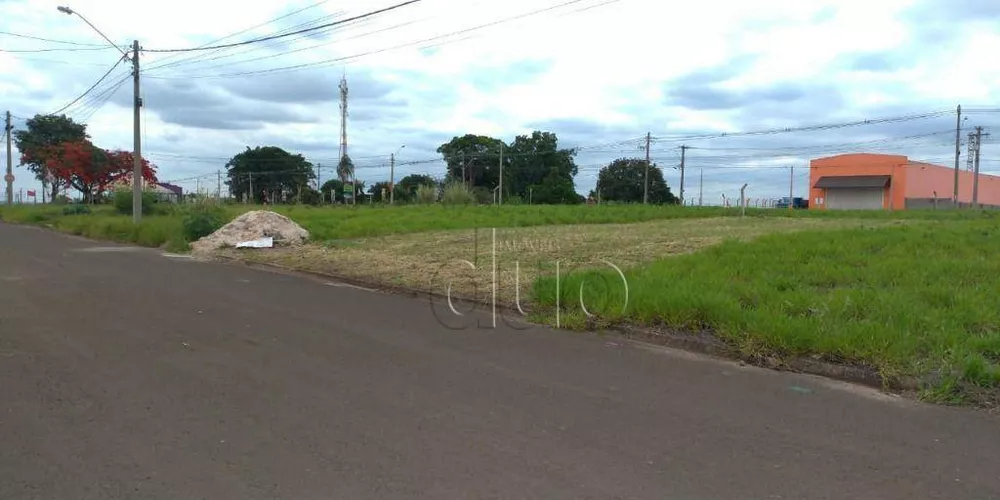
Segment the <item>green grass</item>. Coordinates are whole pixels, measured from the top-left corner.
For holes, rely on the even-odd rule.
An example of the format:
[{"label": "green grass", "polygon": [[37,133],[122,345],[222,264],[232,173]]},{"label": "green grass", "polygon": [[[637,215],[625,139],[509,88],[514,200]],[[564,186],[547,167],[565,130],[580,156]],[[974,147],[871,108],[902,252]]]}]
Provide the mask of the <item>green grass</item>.
[{"label": "green grass", "polygon": [[[730,208],[627,205],[575,206],[515,205],[502,206],[383,205],[348,207],[268,206],[227,205],[226,210],[230,220],[249,210],[273,210],[288,216],[309,231],[313,240],[317,242],[456,229],[522,227],[554,225],[628,223],[674,219],[738,216],[740,210]],[[175,248],[182,247],[181,214],[174,210],[169,214],[145,216],[139,229],[132,227],[131,216],[116,214],[111,206],[95,206],[92,214],[65,215],[61,206],[22,206],[0,207],[0,218],[9,222],[46,225],[58,230],[94,238],[136,243],[147,246],[160,246],[171,240]],[[842,212],[747,209],[747,217],[843,218],[880,220],[895,219],[951,220],[971,220],[994,216],[992,212],[934,210],[892,212],[878,211],[848,211]]]},{"label": "green grass", "polygon": [[[579,307],[581,283],[586,282],[583,294],[586,308],[603,322],[653,325],[696,331],[708,329],[749,356],[770,355],[819,355],[828,360],[871,365],[886,377],[938,375],[931,388],[936,399],[960,396],[960,388],[998,388],[1000,377],[1000,226],[992,220],[923,221],[902,225],[767,235],[750,242],[730,241],[690,255],[662,259],[625,271],[630,300],[625,304],[621,277],[613,270],[579,270],[561,278],[558,286],[564,320],[579,324],[585,316]],[[548,276],[535,281],[535,302],[546,308],[555,307],[556,277]]]}]

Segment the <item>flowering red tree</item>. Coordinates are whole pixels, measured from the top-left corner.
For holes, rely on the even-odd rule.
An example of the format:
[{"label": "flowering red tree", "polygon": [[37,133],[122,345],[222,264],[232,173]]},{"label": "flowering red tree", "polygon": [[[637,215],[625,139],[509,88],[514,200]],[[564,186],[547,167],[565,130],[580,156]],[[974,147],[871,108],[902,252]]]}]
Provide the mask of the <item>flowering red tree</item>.
[{"label": "flowering red tree", "polygon": [[[133,168],[133,154],[125,151],[108,151],[95,146],[87,140],[66,142],[50,148],[46,152],[46,166],[56,180],[66,186],[74,188],[83,193],[84,201],[88,203],[98,198],[113,184],[131,180]],[[155,167],[144,159],[142,164],[143,178],[148,182],[156,182]]]}]

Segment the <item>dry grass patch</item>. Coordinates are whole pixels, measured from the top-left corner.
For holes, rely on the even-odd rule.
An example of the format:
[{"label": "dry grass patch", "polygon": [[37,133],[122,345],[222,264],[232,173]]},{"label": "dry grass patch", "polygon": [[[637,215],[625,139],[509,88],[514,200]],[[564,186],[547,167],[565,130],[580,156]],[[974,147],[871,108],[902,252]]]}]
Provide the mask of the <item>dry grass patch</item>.
[{"label": "dry grass patch", "polygon": [[[685,254],[728,240],[746,240],[765,234],[821,228],[834,228],[895,224],[901,222],[834,219],[724,217],[720,218],[667,220],[629,224],[543,226],[522,228],[495,228],[495,251],[497,270],[498,301],[512,306],[519,297],[523,305],[537,276],[555,273],[557,261],[561,275],[607,265],[605,261],[624,269],[662,257]],[[240,251],[230,249],[222,251],[224,255],[254,262],[277,264],[291,268],[340,276],[377,283],[439,293],[451,292],[455,296],[486,300],[491,296],[494,247],[492,227],[476,230],[458,230],[408,234],[353,240],[337,240],[298,248]]]}]

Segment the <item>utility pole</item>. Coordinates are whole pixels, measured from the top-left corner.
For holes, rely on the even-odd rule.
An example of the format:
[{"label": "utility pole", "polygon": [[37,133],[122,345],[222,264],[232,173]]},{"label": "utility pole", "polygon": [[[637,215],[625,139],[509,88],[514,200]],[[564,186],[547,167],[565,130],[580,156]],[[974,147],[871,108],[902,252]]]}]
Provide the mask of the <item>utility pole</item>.
[{"label": "utility pole", "polygon": [[684,203],[684,192],[685,170],[685,153],[687,148],[686,144],[681,146],[680,178],[680,190],[679,195],[680,199],[680,203],[683,207]]},{"label": "utility pole", "polygon": [[960,146],[961,122],[961,105],[957,105],[956,131],[954,168],[953,205],[956,209],[959,205],[959,178]]},{"label": "utility pole", "polygon": [[788,210],[791,211],[793,210],[794,200],[793,202],[794,166],[790,166],[789,191]]},{"label": "utility pole", "polygon": [[649,182],[648,182],[650,163],[650,149],[651,135],[648,131],[647,133],[645,145],[645,155],[646,153],[645,164],[644,189],[643,196],[643,204],[648,204],[648,192]]},{"label": "utility pole", "polygon": [[703,168],[700,169],[699,190],[699,196],[698,205],[701,206],[703,205]]},{"label": "utility pole", "polygon": [[[979,174],[980,170],[980,164],[981,148],[983,133],[983,126],[975,126],[975,149],[974,170],[973,191],[972,198],[973,207],[977,209],[980,208],[978,197]],[[990,136],[987,132],[986,136]]]},{"label": "utility pole", "polygon": [[140,81],[139,44],[138,40],[134,40],[132,57],[133,67],[134,101],[134,147],[133,158],[134,162],[133,167],[133,221],[137,224],[141,221],[142,215],[142,167],[141,144],[140,121],[140,109],[142,105],[140,94]]},{"label": "utility pole", "polygon": [[317,163],[317,191],[321,191],[322,184],[321,181],[321,168],[322,168],[321,164]]},{"label": "utility pole", "polygon": [[221,201],[221,170],[217,170],[217,199]]},{"label": "utility pole", "polygon": [[11,114],[8,110],[6,113],[5,129],[6,133],[6,179],[6,200],[8,205],[13,205],[13,181],[14,179],[12,169],[12,154],[11,137],[12,133],[11,118]]},{"label": "utility pole", "polygon": [[252,173],[248,173],[249,185],[249,192],[248,203],[254,203],[255,199],[252,184]]},{"label": "utility pole", "polygon": [[504,145],[502,141],[500,145],[499,168],[499,184],[498,205],[502,205],[503,185],[503,149]]},{"label": "utility pole", "polygon": [[390,197],[390,205],[394,204],[394,176],[395,156],[394,152],[390,157],[390,181],[389,185]]}]

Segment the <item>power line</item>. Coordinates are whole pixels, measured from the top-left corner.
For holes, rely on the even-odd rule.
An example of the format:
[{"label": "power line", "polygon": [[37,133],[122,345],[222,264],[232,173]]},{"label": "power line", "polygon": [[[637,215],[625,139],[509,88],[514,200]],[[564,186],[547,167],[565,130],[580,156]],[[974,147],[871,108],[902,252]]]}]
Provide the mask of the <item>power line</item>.
[{"label": "power line", "polygon": [[407,1],[384,8],[362,14],[345,19],[332,22],[287,33],[277,34],[249,40],[227,44],[197,47],[182,49],[141,49],[145,52],[161,53],[174,52],[187,52],[207,50],[212,50],[240,46],[268,41],[286,37],[315,31],[370,17],[404,7],[421,1],[423,0],[407,0]]},{"label": "power line", "polygon": [[10,36],[41,41],[79,46],[92,47],[106,47],[102,44],[86,43],[63,40],[52,39],[30,35],[10,32],[4,31],[0,31],[0,35]]},{"label": "power line", "polygon": [[[382,53],[425,43],[479,30],[554,10],[581,2],[585,0],[570,0],[552,6],[505,18],[457,31],[436,36],[417,41],[404,43],[379,49],[375,49],[351,55],[294,65],[250,71],[209,75],[192,75],[172,78],[227,78],[301,70],[316,67],[329,66],[363,57]],[[158,76],[165,79],[173,77]]]},{"label": "power line", "polygon": [[[200,47],[206,47],[216,43],[276,22],[303,12],[320,6],[329,2],[331,0],[322,0],[284,15],[280,16],[250,27],[210,41],[205,43]],[[163,63],[178,56],[182,53],[175,53],[166,56],[158,60],[146,69],[147,72],[152,70],[184,64],[187,61],[196,60],[204,55],[200,54],[174,61]],[[303,23],[289,28],[292,29],[302,26],[310,23]],[[278,32],[279,34],[288,30],[282,30]],[[330,16],[326,16],[318,19],[324,19]]]},{"label": "power line", "polygon": [[69,103],[58,110],[49,115],[55,115],[60,113],[68,108],[86,96],[92,91],[111,74],[114,69],[124,60],[124,56],[119,58],[113,66],[96,82],[86,91],[75,99]]}]

